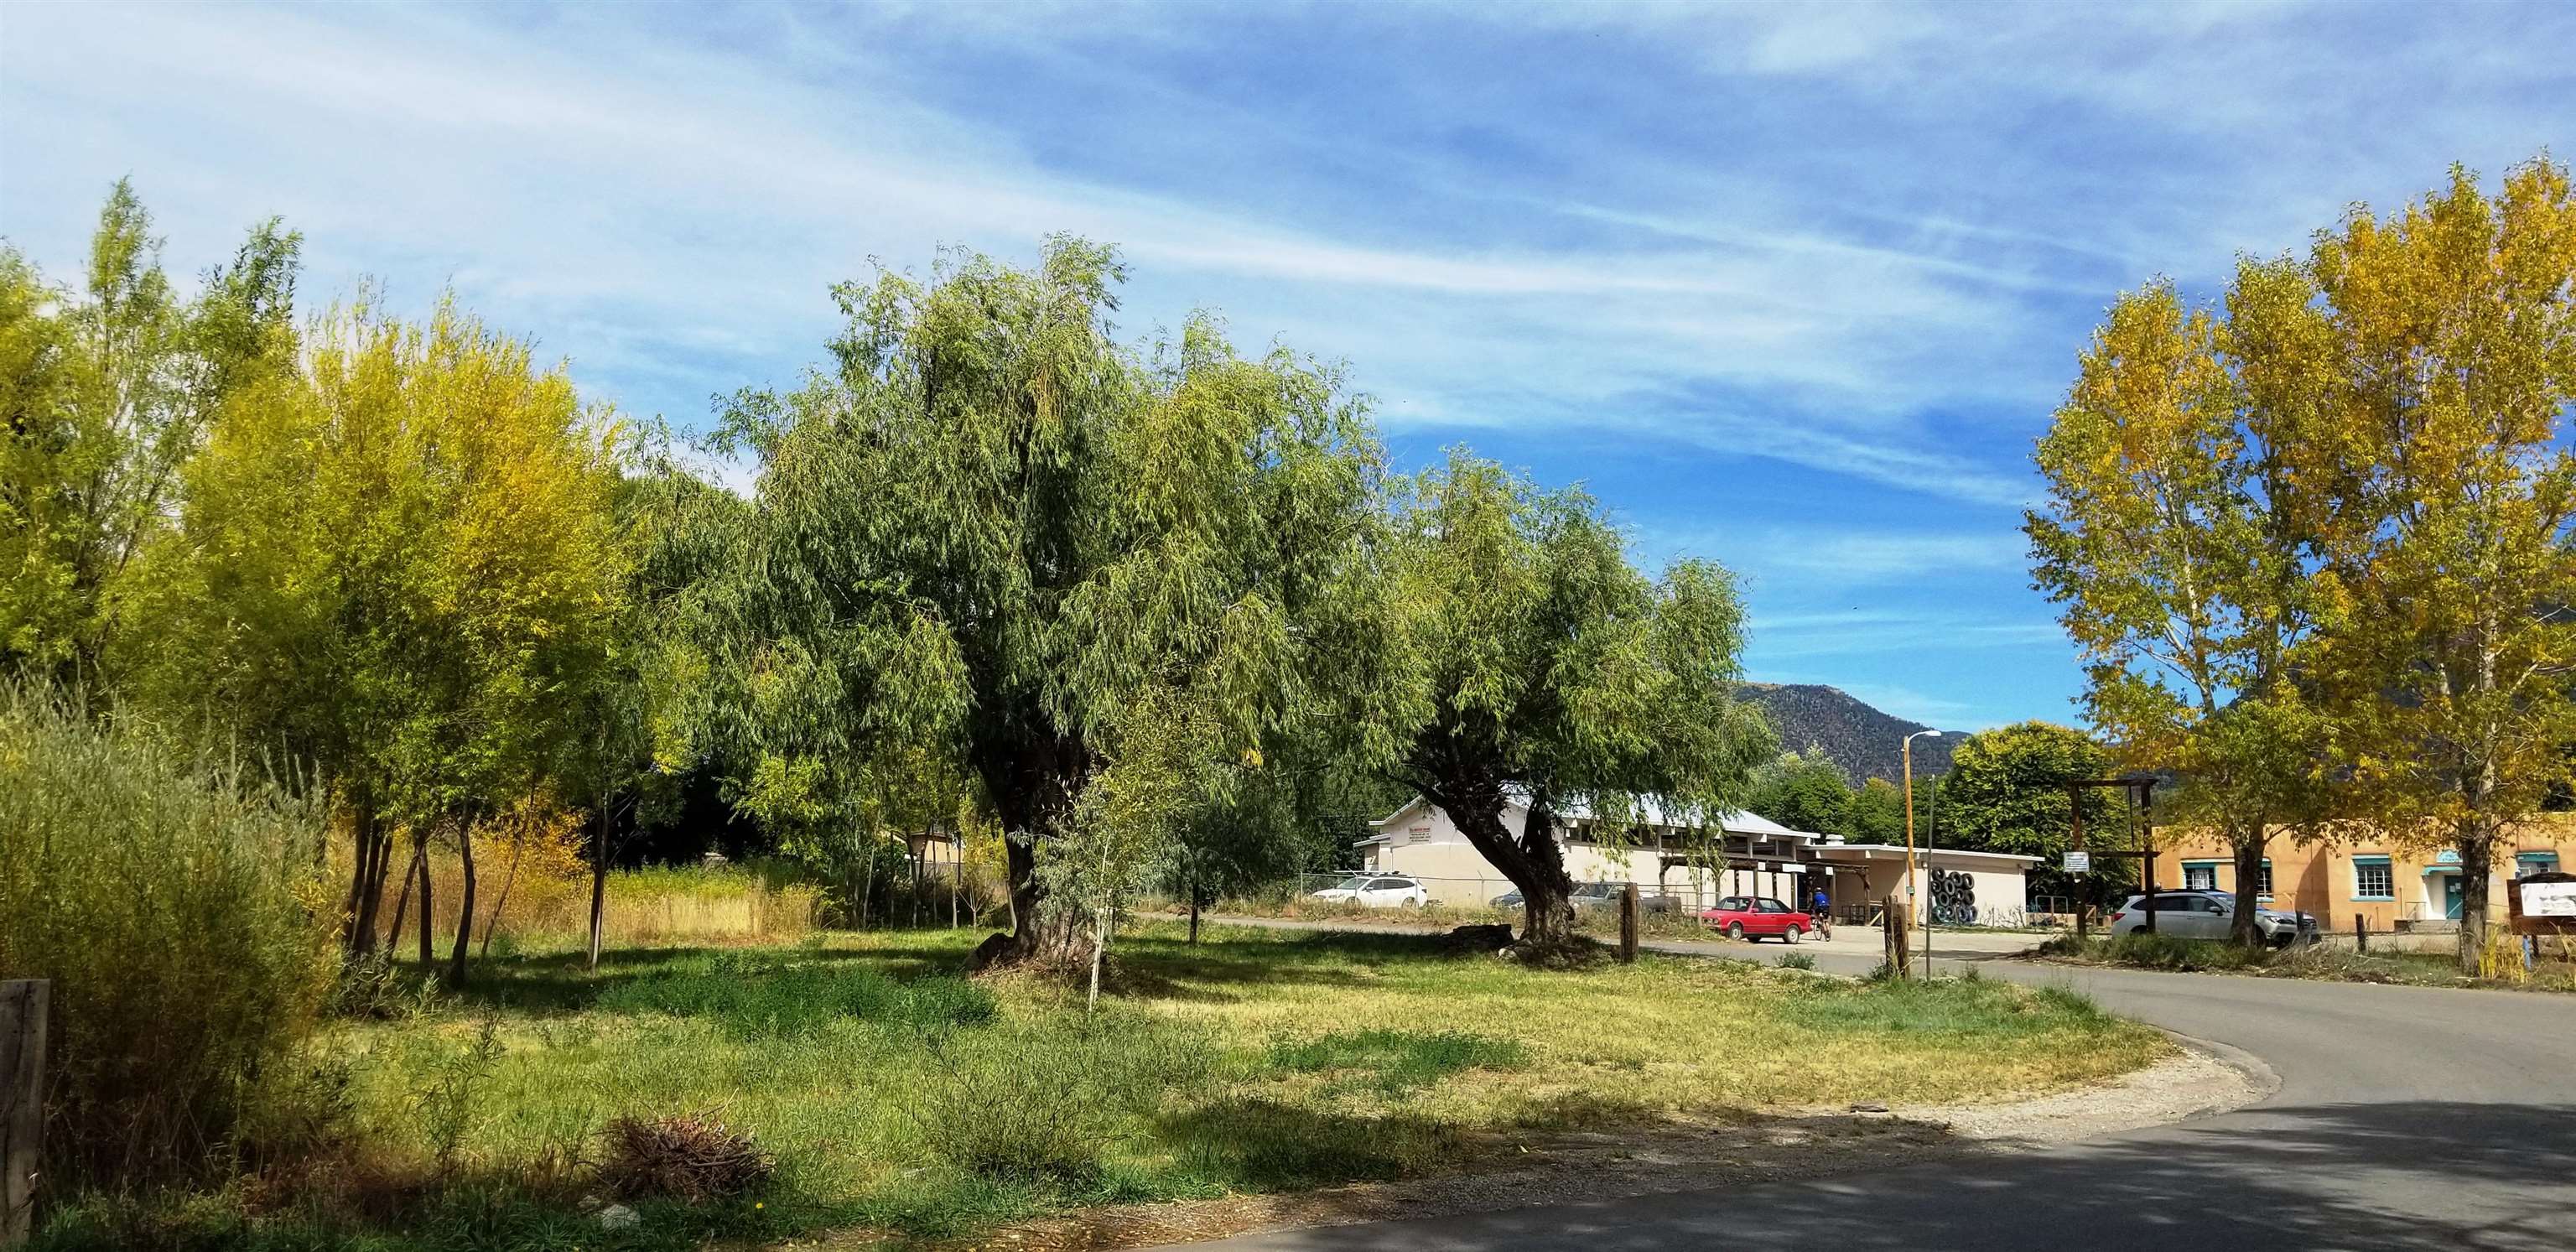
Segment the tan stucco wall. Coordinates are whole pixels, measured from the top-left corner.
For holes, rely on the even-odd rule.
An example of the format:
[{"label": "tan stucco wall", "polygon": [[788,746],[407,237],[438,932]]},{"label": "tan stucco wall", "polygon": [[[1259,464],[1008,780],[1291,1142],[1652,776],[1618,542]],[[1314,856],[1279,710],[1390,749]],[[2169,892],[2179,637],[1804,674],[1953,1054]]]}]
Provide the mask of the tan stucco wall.
[{"label": "tan stucco wall", "polygon": [[[2304,911],[2316,915],[2325,929],[2348,930],[2357,915],[2373,930],[2390,930],[2400,923],[2444,917],[2443,875],[2439,849],[2396,846],[2368,832],[2353,831],[2340,840],[2300,846],[2287,831],[2274,835],[2266,854],[2272,864],[2274,892],[2265,903],[2275,909]],[[2497,851],[2489,893],[2490,915],[2501,919],[2506,911],[2504,885],[2514,876],[2519,852],[2555,852],[2562,870],[2576,873],[2576,817],[2551,813],[2519,827]],[[2231,854],[2225,843],[2195,832],[2170,831],[2158,840],[2158,884],[2177,888],[2185,883],[2185,863],[2211,861],[2216,889],[2232,891],[2237,887]],[[2358,899],[2355,857],[2384,856],[2390,858],[2395,899]]]}]

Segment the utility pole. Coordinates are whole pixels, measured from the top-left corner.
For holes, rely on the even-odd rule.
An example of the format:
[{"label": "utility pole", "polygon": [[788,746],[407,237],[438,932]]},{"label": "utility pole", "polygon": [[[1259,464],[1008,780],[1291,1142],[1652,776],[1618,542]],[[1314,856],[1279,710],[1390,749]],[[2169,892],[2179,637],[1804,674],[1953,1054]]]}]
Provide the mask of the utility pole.
[{"label": "utility pole", "polygon": [[1905,736],[1901,741],[1900,747],[1904,785],[1904,803],[1907,853],[1906,858],[1906,888],[1908,913],[1914,913],[1918,907],[1916,845],[1914,819],[1910,749],[1912,740],[1919,737],[1939,737],[1941,732],[1934,729],[1925,729]]}]

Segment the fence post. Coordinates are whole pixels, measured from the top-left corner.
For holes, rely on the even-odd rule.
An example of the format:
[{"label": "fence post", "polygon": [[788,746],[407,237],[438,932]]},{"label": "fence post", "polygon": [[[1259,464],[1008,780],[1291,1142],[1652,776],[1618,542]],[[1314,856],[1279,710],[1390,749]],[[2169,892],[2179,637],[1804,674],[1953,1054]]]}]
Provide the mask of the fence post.
[{"label": "fence post", "polygon": [[1888,967],[1895,978],[1907,978],[1911,976],[1908,922],[1905,911],[1896,906],[1895,897],[1891,896],[1884,902],[1882,914]]},{"label": "fence post", "polygon": [[1631,882],[1624,886],[1620,899],[1620,927],[1619,960],[1624,963],[1634,963],[1639,945],[1639,894],[1635,884]]},{"label": "fence post", "polygon": [[0,981],[0,1247],[17,1247],[32,1235],[34,1194],[44,1120],[43,1065],[47,1034],[50,984],[44,980]]},{"label": "fence post", "polygon": [[2354,918],[2354,924],[2357,953],[2367,953],[2367,947],[2366,918],[2356,910]]}]

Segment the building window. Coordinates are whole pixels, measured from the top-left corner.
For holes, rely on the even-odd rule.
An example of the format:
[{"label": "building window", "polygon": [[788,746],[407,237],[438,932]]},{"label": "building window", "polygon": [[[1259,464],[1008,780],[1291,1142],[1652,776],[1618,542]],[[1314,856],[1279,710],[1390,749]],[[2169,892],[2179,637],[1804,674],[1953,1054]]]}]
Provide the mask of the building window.
[{"label": "building window", "polygon": [[2216,862],[2185,862],[2183,868],[2183,889],[2188,890],[2213,891],[2217,889]]},{"label": "building window", "polygon": [[2355,880],[2355,898],[2361,900],[2391,900],[2395,898],[2393,868],[2389,857],[2355,858],[2354,866]]},{"label": "building window", "polygon": [[2273,866],[2269,858],[2264,858],[2260,863],[2257,892],[2259,898],[2268,899],[2272,897],[2274,891]]},{"label": "building window", "polygon": [[2559,858],[2557,852],[2530,852],[2518,854],[2516,860],[2516,878],[2527,877],[2539,874],[2557,872],[2559,868]]}]

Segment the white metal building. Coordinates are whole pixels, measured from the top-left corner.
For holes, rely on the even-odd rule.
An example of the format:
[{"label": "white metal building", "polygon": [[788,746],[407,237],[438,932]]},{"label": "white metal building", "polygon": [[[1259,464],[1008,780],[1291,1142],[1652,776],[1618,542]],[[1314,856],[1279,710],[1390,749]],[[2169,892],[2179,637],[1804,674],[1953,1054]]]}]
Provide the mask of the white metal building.
[{"label": "white metal building", "polygon": [[[1695,910],[1730,895],[1768,896],[1806,909],[1821,885],[1836,916],[1865,921],[1878,901],[1907,897],[1903,846],[1845,844],[1838,838],[1793,829],[1741,809],[1718,817],[1724,840],[1711,840],[1681,824],[1650,802],[1642,806],[1638,825],[1624,838],[1605,838],[1591,812],[1571,804],[1559,813],[1558,834],[1569,875],[1577,882],[1635,883],[1644,894],[1664,894]],[[1375,824],[1377,833],[1356,843],[1364,871],[1404,874],[1422,881],[1436,904],[1478,906],[1513,887],[1472,845],[1443,811],[1418,796]],[[2019,925],[2026,909],[2025,871],[2038,858],[1992,853],[1917,849],[1915,890],[1944,911],[1942,919],[1963,924]],[[1529,818],[1525,803],[1507,803],[1502,822],[1517,838]]]}]

